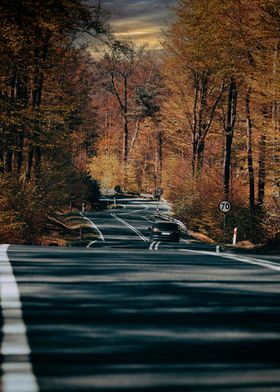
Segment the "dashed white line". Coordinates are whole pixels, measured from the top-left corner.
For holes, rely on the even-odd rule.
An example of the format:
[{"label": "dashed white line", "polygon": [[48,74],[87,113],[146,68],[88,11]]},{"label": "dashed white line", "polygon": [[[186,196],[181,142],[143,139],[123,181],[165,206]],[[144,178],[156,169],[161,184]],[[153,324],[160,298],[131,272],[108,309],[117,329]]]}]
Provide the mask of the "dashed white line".
[{"label": "dashed white line", "polygon": [[39,392],[39,388],[30,360],[30,355],[31,351],[28,342],[26,331],[26,327],[23,318],[19,291],[12,267],[7,254],[9,245],[0,245],[0,297],[3,320],[3,336],[1,346],[2,363],[1,367],[2,371],[2,392]]},{"label": "dashed white line", "polygon": [[88,218],[81,212],[80,211],[80,215],[88,221],[94,228],[98,233],[102,241],[105,242],[105,239],[103,235],[96,225]]}]

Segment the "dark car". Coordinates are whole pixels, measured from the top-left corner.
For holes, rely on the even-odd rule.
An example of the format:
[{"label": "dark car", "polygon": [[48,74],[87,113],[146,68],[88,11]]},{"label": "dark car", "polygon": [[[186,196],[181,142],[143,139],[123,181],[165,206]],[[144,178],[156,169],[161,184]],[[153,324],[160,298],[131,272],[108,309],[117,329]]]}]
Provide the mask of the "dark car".
[{"label": "dark car", "polygon": [[175,223],[173,223],[164,221],[162,222],[155,222],[151,228],[148,229],[151,231],[150,236],[150,241],[166,241],[179,242],[180,236],[180,231],[179,226]]}]

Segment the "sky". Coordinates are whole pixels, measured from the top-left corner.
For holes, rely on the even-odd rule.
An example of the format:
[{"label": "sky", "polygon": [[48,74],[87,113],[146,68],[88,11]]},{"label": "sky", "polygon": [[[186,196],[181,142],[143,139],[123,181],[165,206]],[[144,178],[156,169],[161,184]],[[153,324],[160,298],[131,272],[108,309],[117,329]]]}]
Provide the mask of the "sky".
[{"label": "sky", "polygon": [[162,29],[166,26],[166,22],[170,17],[170,7],[176,3],[176,0],[101,0],[102,6],[110,10],[112,14],[112,16],[109,22],[115,34],[118,38],[123,37],[127,37],[137,44],[148,44],[151,49],[157,49],[161,47],[160,42],[162,39]]}]

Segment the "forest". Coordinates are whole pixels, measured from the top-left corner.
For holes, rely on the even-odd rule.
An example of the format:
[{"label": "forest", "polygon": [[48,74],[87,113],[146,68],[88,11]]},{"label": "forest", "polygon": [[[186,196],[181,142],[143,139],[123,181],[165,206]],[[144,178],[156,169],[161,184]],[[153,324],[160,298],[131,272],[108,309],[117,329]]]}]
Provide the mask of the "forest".
[{"label": "forest", "polygon": [[60,212],[85,202],[92,203],[103,192],[111,192],[118,183],[124,190],[153,194],[158,185],[164,189],[164,197],[173,204],[174,212],[192,231],[201,233],[214,241],[222,238],[223,215],[218,208],[219,200],[229,200],[233,205],[227,219],[228,233],[238,226],[238,240],[257,244],[279,237],[280,225],[280,0],[179,0],[170,11],[171,16],[164,30],[161,50],[151,50],[144,46],[136,46],[131,40],[116,38],[110,26],[110,14],[97,0],[95,5],[78,0],[2,0],[0,6],[0,214],[0,241],[9,243],[42,244],[48,223]]}]

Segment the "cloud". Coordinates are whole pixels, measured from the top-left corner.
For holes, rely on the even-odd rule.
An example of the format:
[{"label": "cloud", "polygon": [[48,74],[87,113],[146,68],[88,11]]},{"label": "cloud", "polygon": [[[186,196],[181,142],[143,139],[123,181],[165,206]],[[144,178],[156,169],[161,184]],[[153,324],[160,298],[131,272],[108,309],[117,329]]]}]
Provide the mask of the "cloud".
[{"label": "cloud", "polygon": [[169,7],[175,4],[176,0],[102,0],[101,3],[104,8],[108,8],[112,14],[110,24],[117,37],[125,37],[130,39],[137,44],[148,44],[152,48],[156,48],[160,47],[160,41],[162,37],[162,28],[164,28],[169,14]]}]

